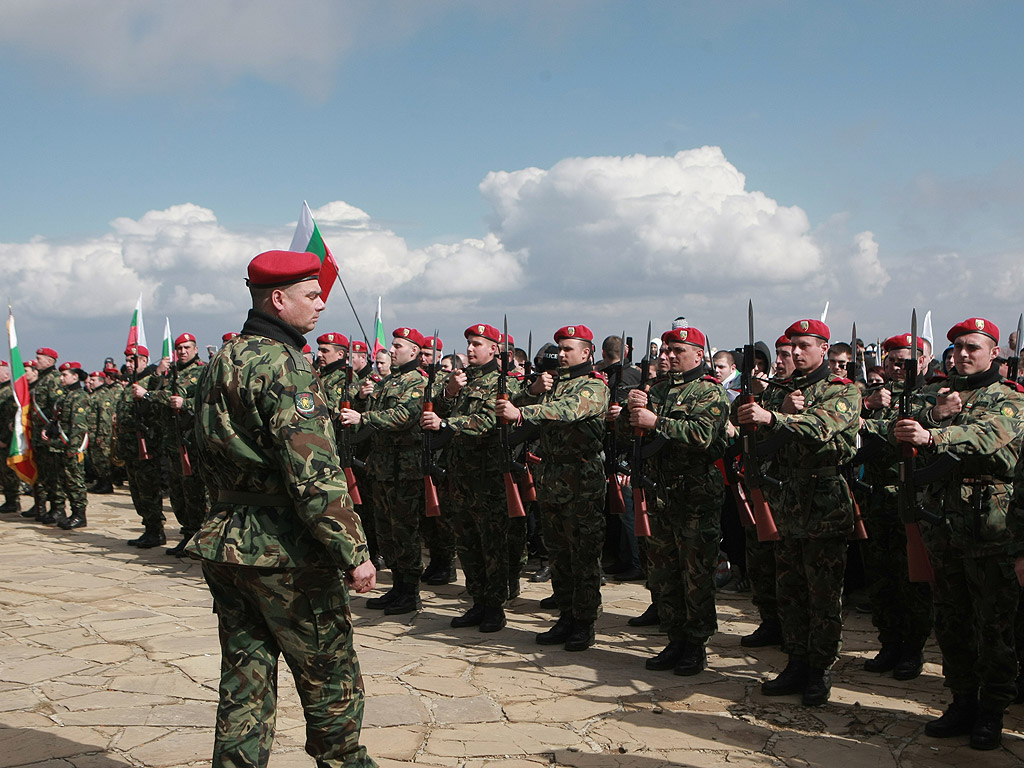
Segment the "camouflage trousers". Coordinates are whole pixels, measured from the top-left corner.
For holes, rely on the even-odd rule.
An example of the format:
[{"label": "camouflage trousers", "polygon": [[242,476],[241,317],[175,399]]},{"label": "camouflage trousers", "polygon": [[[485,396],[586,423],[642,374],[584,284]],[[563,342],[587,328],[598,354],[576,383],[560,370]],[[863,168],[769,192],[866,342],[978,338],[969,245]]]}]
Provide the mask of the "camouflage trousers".
[{"label": "camouflage trousers", "polygon": [[222,659],[213,761],[214,768],[261,768],[267,765],[275,732],[278,660],[282,653],[293,675],[306,721],[306,751],[322,767],[376,765],[359,743],[364,703],[363,684],[353,643],[347,592],[339,568],[302,568],[282,570],[243,567],[203,561],[203,572],[216,607]]},{"label": "camouflage trousers", "polygon": [[160,459],[156,458],[143,460],[133,458],[125,460],[125,465],[132,501],[147,530],[163,530],[164,516],[162,506]]},{"label": "camouflage trousers", "polygon": [[5,449],[0,457],[0,487],[3,493],[5,502],[17,503],[20,495],[20,480],[15,472],[7,465],[6,458],[6,451]]},{"label": "camouflage trousers", "polygon": [[695,535],[684,533],[679,522],[682,510],[663,510],[650,517],[651,536],[648,542],[649,571],[648,578],[652,592],[657,595],[656,602],[661,623],[671,642],[680,641],[703,646],[717,630],[714,577],[718,559],[719,539],[717,535]]},{"label": "camouflage trousers", "polygon": [[584,497],[565,502],[553,503],[540,500],[540,517],[545,545],[548,549],[553,591],[560,612],[583,622],[595,622],[599,615],[601,606],[600,583],[602,573],[600,562],[605,534],[605,517],[603,511],[603,497]]},{"label": "camouflage trousers", "polygon": [[88,457],[98,482],[110,482],[112,471],[110,449],[111,436],[105,435],[90,441],[88,448]]},{"label": "camouflage trousers", "polygon": [[424,492],[421,478],[410,481],[399,481],[383,482],[376,479],[373,484],[378,541],[387,566],[392,572],[394,580],[409,584],[417,584],[423,570],[420,537],[420,522],[424,515]]},{"label": "camouflage trousers", "polygon": [[360,518],[366,538],[368,550],[371,558],[375,558],[381,553],[377,536],[374,494],[370,477],[366,474],[365,470],[353,466],[353,471],[355,476],[361,502],[356,508]]},{"label": "camouflage trousers", "polygon": [[169,473],[168,493],[172,511],[182,530],[183,537],[187,539],[197,532],[205,518],[209,508],[207,490],[197,467],[193,463],[193,473],[187,476],[183,474],[181,458],[176,447],[171,451],[167,451],[165,455],[168,463]]},{"label": "camouflage trousers", "polygon": [[784,537],[775,544],[777,576],[777,601],[783,636],[783,650],[792,655],[805,657],[813,668],[829,669],[838,657],[842,642],[842,597],[847,548],[847,540],[844,534],[810,539]]},{"label": "camouflage trousers", "polygon": [[751,585],[753,605],[758,609],[761,622],[778,622],[779,618],[776,594],[776,578],[775,541],[759,542],[755,525],[744,528],[746,550],[746,572]]},{"label": "camouflage trousers", "polygon": [[85,470],[84,457],[74,451],[67,451],[62,454],[57,454],[60,464],[62,486],[72,513],[83,512],[87,505],[87,492],[85,478]]},{"label": "camouflage trousers", "polygon": [[1014,627],[1020,591],[1013,569],[1014,557],[1000,553],[976,557],[968,556],[949,542],[947,536],[936,536],[933,530],[927,539],[936,580],[933,589],[935,609],[935,634],[942,652],[945,686],[955,693],[972,695],[980,691],[980,704],[985,709],[1001,712],[1013,701],[1016,694],[1015,681],[1018,671],[1014,637]]},{"label": "camouflage trousers", "polygon": [[33,490],[37,508],[41,511],[48,501],[51,511],[59,513],[64,511],[66,502],[62,482],[62,470],[59,455],[47,447],[41,449],[33,446],[33,452],[38,474]]},{"label": "camouflage trousers", "polygon": [[453,516],[459,558],[465,574],[467,592],[475,603],[491,607],[501,606],[509,597],[510,571],[508,534],[510,528],[501,479],[487,476],[488,483],[476,482],[470,488],[458,482],[453,483],[450,508]]},{"label": "camouflage trousers", "polygon": [[931,633],[933,622],[933,610],[931,588],[928,583],[910,582],[908,573],[906,528],[898,518],[896,497],[893,493],[891,506],[879,508],[875,514],[868,507],[864,519],[869,538],[861,542],[872,612],[872,621],[877,630],[880,645],[903,646],[906,650],[922,649]]},{"label": "camouflage trousers", "polygon": [[446,493],[444,489],[445,483],[438,483],[439,502],[442,512],[440,517],[424,517],[425,508],[420,511],[422,518],[420,524],[420,530],[424,544],[429,554],[430,561],[436,563],[450,563],[454,561],[457,549],[455,532],[452,519],[448,511],[450,507],[450,492]]}]

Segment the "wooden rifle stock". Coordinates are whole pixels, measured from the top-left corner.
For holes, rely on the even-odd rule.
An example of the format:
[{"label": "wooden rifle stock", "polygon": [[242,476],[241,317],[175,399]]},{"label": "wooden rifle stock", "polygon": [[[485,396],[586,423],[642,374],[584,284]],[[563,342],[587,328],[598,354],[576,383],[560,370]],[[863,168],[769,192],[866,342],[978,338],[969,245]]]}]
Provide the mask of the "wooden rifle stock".
[{"label": "wooden rifle stock", "polygon": [[853,499],[854,517],[854,525],[847,538],[851,541],[860,540],[866,540],[868,536],[859,505],[854,497]]},{"label": "wooden rifle stock", "polygon": [[756,521],[751,507],[750,502],[742,485],[738,480],[734,483],[730,483],[740,522],[742,527],[747,527],[756,526]]},{"label": "wooden rifle stock", "polygon": [[136,431],[139,460],[149,460],[150,458],[145,437],[143,435],[140,431]]},{"label": "wooden rifle stock", "polygon": [[[352,499],[354,505],[362,505],[361,495],[358,486],[357,479],[351,466],[350,456],[343,455],[344,464],[343,469],[345,476],[349,494]],[[346,431],[340,439],[346,443],[342,449],[343,454],[347,454],[350,450],[347,444],[347,439],[348,435]],[[351,409],[351,401],[342,401],[338,404],[340,409]],[[341,430],[347,430],[348,426],[342,425]]]},{"label": "wooden rifle stock", "polygon": [[[907,545],[908,573],[910,582],[924,582],[933,583],[935,578],[929,555],[917,521],[905,522]],[[917,454],[917,449],[912,445],[904,443],[901,447],[903,459],[900,465],[900,473],[913,472],[913,460]]]},{"label": "wooden rifle stock", "polygon": [[[756,464],[756,452],[755,437],[758,427],[754,424],[741,426],[741,439],[743,443],[743,478],[747,481],[748,491],[748,496],[752,509],[759,542],[777,541],[780,537],[769,506],[761,489],[760,469]],[[751,392],[740,395],[741,404],[754,403],[754,396]]]},{"label": "wooden rifle stock", "polygon": [[[646,490],[643,485],[643,476],[638,467],[634,466],[633,485],[632,489],[634,504],[634,534],[639,537],[651,537],[648,509],[646,499]],[[645,433],[644,429],[637,427],[634,431],[635,446],[634,455],[634,465],[640,463],[640,443]]]},{"label": "wooden rifle stock", "polygon": [[758,538],[759,542],[778,541],[780,537],[768,504],[760,488],[751,488],[750,495]]},{"label": "wooden rifle stock", "polygon": [[193,472],[188,452],[186,448],[183,444],[179,444],[178,448],[180,461],[181,463],[182,475],[186,477],[192,476]]},{"label": "wooden rifle stock", "polygon": [[[441,510],[437,490],[436,483],[431,472],[429,452],[427,445],[428,436],[424,434],[424,468],[425,510],[425,517],[441,517]],[[423,410],[431,413],[434,409],[433,403],[428,401],[423,404]]]},{"label": "wooden rifle stock", "polygon": [[624,498],[621,486],[618,481],[617,473],[612,472],[608,477],[608,500],[609,510],[612,514],[619,515],[624,515],[626,511]]},{"label": "wooden rifle stock", "polygon": [[518,483],[522,500],[526,502],[532,502],[537,500],[536,490],[533,476],[529,465],[532,463],[539,463],[541,459],[527,451],[525,455],[525,471],[523,477],[517,481]]},{"label": "wooden rifle stock", "polygon": [[[512,475],[512,462],[509,452],[508,429],[508,422],[502,418],[499,425],[501,436],[502,447],[506,463],[506,470],[504,474],[504,480],[506,492],[507,511],[509,518],[516,518],[525,517],[525,511],[520,494],[519,487]],[[509,401],[508,392],[500,392],[497,396],[497,400]],[[502,377],[508,373],[503,369]],[[530,480],[532,488],[532,475]]]}]

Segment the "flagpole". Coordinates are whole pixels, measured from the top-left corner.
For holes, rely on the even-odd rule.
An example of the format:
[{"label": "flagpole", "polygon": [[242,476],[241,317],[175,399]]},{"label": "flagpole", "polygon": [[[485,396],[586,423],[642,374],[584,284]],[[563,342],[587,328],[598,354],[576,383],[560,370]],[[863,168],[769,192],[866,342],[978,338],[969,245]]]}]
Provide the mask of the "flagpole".
[{"label": "flagpole", "polygon": [[336,273],[336,277],[338,282],[341,286],[359,327],[364,337],[364,341],[367,345],[368,350],[370,347],[368,337],[352,301],[345,285],[340,275],[340,269]]}]

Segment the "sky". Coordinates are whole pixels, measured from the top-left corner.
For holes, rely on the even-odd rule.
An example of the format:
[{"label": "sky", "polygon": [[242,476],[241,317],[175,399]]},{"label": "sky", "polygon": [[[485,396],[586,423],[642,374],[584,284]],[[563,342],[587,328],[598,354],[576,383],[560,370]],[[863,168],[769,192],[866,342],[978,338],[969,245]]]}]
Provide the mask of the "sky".
[{"label": "sky", "polygon": [[[288,247],[303,200],[308,201],[367,333],[381,295],[386,330],[406,325],[440,333],[451,350],[469,324],[507,322],[518,343],[532,331],[535,349],[560,326],[586,324],[596,335],[661,333],[679,315],[706,332],[715,348],[745,343],[747,301],[753,300],[757,336],[771,343],[793,320],[819,316],[827,300],[834,340],[848,340],[852,321],[866,342],[908,330],[911,309],[932,310],[937,337],[966,316],[985,315],[1009,334],[1024,306],[1024,150],[1021,146],[1024,4],[1017,2],[677,2],[297,0],[205,0],[201,3],[138,3],[133,0],[0,0],[0,274],[17,321],[23,356],[46,345],[92,369],[121,351],[140,294],[150,347],[156,347],[167,317],[174,335],[190,330],[204,347],[241,326],[250,303],[243,279],[248,261],[262,250]],[[336,288],[310,341],[327,330],[362,336],[342,291]]]}]

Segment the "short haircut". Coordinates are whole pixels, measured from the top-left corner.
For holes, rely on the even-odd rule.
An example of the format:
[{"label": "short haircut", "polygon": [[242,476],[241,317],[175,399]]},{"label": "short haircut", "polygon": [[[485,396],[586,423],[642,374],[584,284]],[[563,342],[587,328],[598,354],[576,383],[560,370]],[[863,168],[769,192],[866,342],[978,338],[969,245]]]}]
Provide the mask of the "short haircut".
[{"label": "short haircut", "polygon": [[829,356],[835,356],[845,354],[853,356],[853,351],[850,345],[844,342],[838,342],[829,346]]}]

